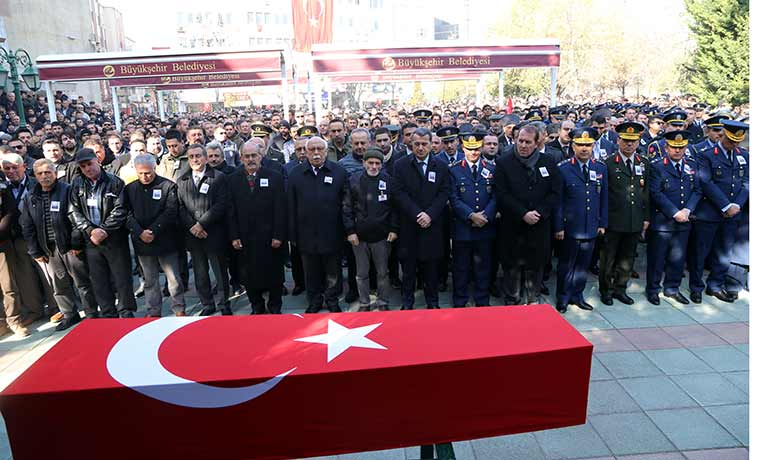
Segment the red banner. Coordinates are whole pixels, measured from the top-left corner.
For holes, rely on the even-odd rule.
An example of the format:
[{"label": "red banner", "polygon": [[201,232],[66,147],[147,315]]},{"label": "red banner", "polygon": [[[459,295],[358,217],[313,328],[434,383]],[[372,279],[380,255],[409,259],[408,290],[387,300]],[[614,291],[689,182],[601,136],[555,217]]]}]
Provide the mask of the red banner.
[{"label": "red banner", "polygon": [[[330,314],[85,320],[2,392],[0,405],[15,460],[133,460],[137,458],[199,460],[285,459],[412,446],[548,429],[585,423],[593,346],[549,305]],[[63,448],[76,439],[83,439],[75,448]]]},{"label": "red banner", "polygon": [[292,0],[294,36],[295,37],[294,50],[300,52],[310,52],[312,44],[326,44],[332,42],[333,0]]}]

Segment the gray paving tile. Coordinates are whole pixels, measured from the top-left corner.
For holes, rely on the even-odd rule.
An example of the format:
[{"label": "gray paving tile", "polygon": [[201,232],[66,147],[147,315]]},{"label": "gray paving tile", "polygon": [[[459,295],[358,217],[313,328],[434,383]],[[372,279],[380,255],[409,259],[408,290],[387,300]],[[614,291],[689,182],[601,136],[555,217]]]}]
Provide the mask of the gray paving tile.
[{"label": "gray paving tile", "polygon": [[600,353],[596,356],[612,375],[616,378],[624,378],[650,376],[663,374],[641,351],[628,351],[626,352],[620,352]]},{"label": "gray paving tile", "polygon": [[623,379],[619,381],[621,385],[640,407],[645,410],[649,410],[692,407],[697,407],[699,404],[666,376],[656,376],[654,377],[644,377],[629,379]]},{"label": "gray paving tile", "polygon": [[592,415],[640,411],[641,409],[631,397],[626,392],[617,381],[611,380],[595,381],[590,383],[587,414]]},{"label": "gray paving tile", "polygon": [[536,432],[535,436],[545,455],[548,460],[587,458],[589,457],[610,455],[611,453],[599,436],[589,423],[572,427]]},{"label": "gray paving tile", "polygon": [[670,378],[677,384],[702,406],[731,404],[735,404],[748,402],[748,396],[720,374],[714,373],[709,374],[700,374],[671,376]]},{"label": "gray paving tile", "polygon": [[662,327],[662,329],[685,347],[697,347],[704,346],[725,345],[726,342],[703,326],[699,324],[694,325]]},{"label": "gray paving tile", "polygon": [[745,344],[749,342],[749,327],[747,324],[740,322],[734,322],[736,323],[706,324],[705,327],[706,327],[729,343],[734,344]]},{"label": "gray paving tile", "polygon": [[597,330],[593,331],[585,331],[581,333],[594,345],[594,352],[602,352],[625,351],[636,350],[636,347],[629,341],[617,330]]},{"label": "gray paving tile", "polygon": [[709,305],[687,305],[689,306],[678,307],[681,311],[689,316],[698,322],[703,324],[708,323],[729,323],[737,321],[737,317],[716,307]]},{"label": "gray paving tile", "polygon": [[646,413],[679,450],[700,449],[738,446],[739,442],[701,408],[691,408],[689,409],[673,409],[658,411],[649,411]]},{"label": "gray paving tile", "polygon": [[617,456],[615,460],[684,460],[685,457],[679,452],[660,452],[662,453],[646,454],[642,454],[621,456]]},{"label": "gray paving tile", "polygon": [[740,405],[733,405],[706,407],[705,410],[736,438],[740,441],[743,446],[749,446],[749,404],[742,404]]},{"label": "gray paving tile", "polygon": [[744,302],[735,302],[731,304],[723,303],[718,301],[717,308],[740,321],[749,321],[749,304]]},{"label": "gray paving tile", "polygon": [[614,454],[620,455],[657,452],[674,450],[674,446],[668,440],[643,412],[632,413],[601,415],[589,417],[590,422]]},{"label": "gray paving tile", "polygon": [[614,326],[610,324],[607,320],[603,318],[601,314],[597,312],[588,312],[567,310],[569,311],[563,317],[579,331],[604,330],[614,329]]},{"label": "gray paving tile", "polygon": [[385,450],[348,454],[342,454],[337,457],[340,460],[401,460],[406,458],[404,449],[391,449],[389,450]]},{"label": "gray paving tile", "polygon": [[749,360],[748,356],[732,346],[728,345],[727,346],[703,347],[692,348],[691,351],[717,371],[722,372],[749,370]]},{"label": "gray paving tile", "polygon": [[601,380],[609,380],[614,378],[606,369],[596,357],[597,356],[593,356],[592,359],[591,374],[590,381]]},{"label": "gray paving tile", "polygon": [[689,460],[749,460],[749,451],[745,448],[729,448],[727,449],[720,449],[698,450],[684,452],[684,456]]},{"label": "gray paving tile", "polygon": [[712,368],[701,360],[688,349],[684,348],[678,348],[676,349],[648,350],[643,351],[644,355],[648,358],[667,375],[698,373],[705,373],[712,372]]},{"label": "gray paving tile", "polygon": [[749,394],[749,371],[740,371],[738,372],[731,372],[720,374],[724,377],[745,393]]},{"label": "gray paving tile", "polygon": [[543,460],[546,458],[532,433],[521,434],[483,439],[470,441],[476,458],[484,460],[489,459],[510,459]]},{"label": "gray paving tile", "polygon": [[[456,442],[452,443],[455,455],[457,460],[463,459],[464,460],[476,460],[476,457],[472,447],[471,441],[463,441],[461,442]],[[406,447],[404,450],[407,460],[419,460],[421,456],[420,446]]]},{"label": "gray paving tile", "polygon": [[617,329],[626,328],[633,328],[656,327],[657,323],[651,319],[651,315],[644,311],[639,311],[631,309],[619,309],[617,310],[612,310],[602,311],[601,313],[604,318]]},{"label": "gray paving tile", "polygon": [[738,349],[743,353],[749,356],[749,344],[735,344],[734,347]]},{"label": "gray paving tile", "polygon": [[618,331],[640,350],[677,348],[682,346],[679,343],[660,328],[656,328],[622,329]]},{"label": "gray paving tile", "polygon": [[676,308],[671,307],[666,309],[659,309],[655,310],[656,314],[651,317],[652,321],[659,327],[682,326],[689,325],[696,325],[698,321]]}]

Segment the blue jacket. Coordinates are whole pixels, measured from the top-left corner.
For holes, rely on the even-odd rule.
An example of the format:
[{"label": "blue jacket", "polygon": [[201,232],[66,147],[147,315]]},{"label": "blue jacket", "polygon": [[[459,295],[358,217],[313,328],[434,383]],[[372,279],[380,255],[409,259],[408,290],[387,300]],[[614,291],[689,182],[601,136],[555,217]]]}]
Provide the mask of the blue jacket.
[{"label": "blue jacket", "polygon": [[[666,140],[663,138],[659,138],[649,144],[647,151],[647,155],[651,161],[659,160],[667,156],[665,149]],[[695,159],[697,155],[698,150],[695,145],[689,144],[686,151],[685,156],[690,159]]]},{"label": "blue jacket", "polygon": [[697,166],[696,162],[685,157],[682,159],[683,169],[682,174],[679,176],[672,161],[668,158],[652,161],[650,168],[650,205],[652,214],[649,229],[653,231],[669,232],[682,231],[689,231],[691,227],[690,222],[680,223],[676,222],[673,216],[684,207],[694,212],[702,196],[702,190],[699,177],[697,173]]},{"label": "blue jacket", "polygon": [[[449,168],[451,183],[451,190],[449,199],[452,210],[452,222],[451,231],[452,239],[456,241],[471,241],[495,238],[496,234],[495,224],[496,206],[496,199],[493,192],[493,181],[494,165],[483,160],[479,160],[477,178],[473,179],[472,172],[468,163],[464,160],[453,164]],[[484,211],[489,223],[482,227],[474,227],[468,216],[472,213],[476,213]]]},{"label": "blue jacket", "polygon": [[565,238],[580,239],[591,239],[597,236],[598,228],[606,228],[608,223],[608,184],[607,169],[603,162],[589,159],[589,181],[586,182],[580,166],[575,158],[571,158],[562,162],[558,167],[562,181],[562,195],[557,210],[553,214],[553,222],[554,232],[565,231]]},{"label": "blue jacket", "polygon": [[749,159],[748,150],[738,147],[734,150],[732,163],[729,161],[721,146],[717,146],[710,149],[703,150],[697,155],[698,172],[703,194],[702,200],[695,211],[695,218],[702,221],[719,222],[724,220],[722,209],[730,203],[737,203],[743,211],[749,197]]},{"label": "blue jacket", "polygon": [[450,158],[444,150],[434,156],[441,160],[448,165],[454,164],[461,161],[465,159],[463,152],[457,150],[455,156],[455,160],[451,163]]}]

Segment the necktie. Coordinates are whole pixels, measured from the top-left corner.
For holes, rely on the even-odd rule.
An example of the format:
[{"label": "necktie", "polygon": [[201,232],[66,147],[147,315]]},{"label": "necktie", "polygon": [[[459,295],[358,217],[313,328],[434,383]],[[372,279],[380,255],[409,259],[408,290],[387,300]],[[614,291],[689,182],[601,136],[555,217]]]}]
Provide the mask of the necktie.
[{"label": "necktie", "polygon": [[678,173],[679,177],[681,176],[681,165],[680,163],[676,163],[675,165],[677,173]]},{"label": "necktie", "polygon": [[727,152],[727,154],[729,162],[729,163],[733,164],[733,158],[732,158],[733,156],[731,151]]},{"label": "necktie", "polygon": [[627,159],[626,162],[626,166],[631,173],[632,176],[633,174],[633,172],[632,163],[630,159]]},{"label": "necktie", "polygon": [[477,165],[472,165],[472,176],[474,181],[477,181]]},{"label": "necktie", "polygon": [[583,175],[586,182],[590,181],[589,180],[589,177],[587,165],[585,164],[582,165]]},{"label": "necktie", "polygon": [[426,171],[426,165],[424,161],[418,161],[418,165],[419,169],[421,172],[422,176],[424,176]]}]

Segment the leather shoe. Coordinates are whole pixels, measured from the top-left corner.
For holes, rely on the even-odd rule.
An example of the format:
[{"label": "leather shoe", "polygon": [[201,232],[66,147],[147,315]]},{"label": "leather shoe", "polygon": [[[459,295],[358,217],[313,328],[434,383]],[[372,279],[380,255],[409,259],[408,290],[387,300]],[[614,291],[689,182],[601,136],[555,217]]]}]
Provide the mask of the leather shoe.
[{"label": "leather shoe", "polygon": [[145,294],[145,290],[144,292],[145,286],[145,285],[143,281],[142,280],[140,284],[138,287],[134,292],[134,296],[137,298],[143,297]]},{"label": "leather shoe", "polygon": [[28,328],[19,324],[15,324],[13,325],[9,325],[9,327],[16,337],[21,337],[19,338],[27,337],[32,334],[31,333]]},{"label": "leather shoe", "polygon": [[119,318],[135,318],[134,313],[131,311],[126,311],[119,313]]},{"label": "leather shoe", "polygon": [[540,292],[543,295],[549,295],[550,293],[549,289],[542,281]]},{"label": "leather shoe", "polygon": [[3,323],[0,323],[0,337],[2,337],[12,332],[11,328],[5,322],[1,322]]},{"label": "leather shoe", "polygon": [[578,302],[573,302],[572,305],[574,305],[583,310],[589,311],[593,310],[593,306],[584,301],[580,301]]},{"label": "leather shoe", "polygon": [[64,314],[59,311],[51,315],[49,319],[51,323],[60,323],[64,318]]},{"label": "leather shoe", "polygon": [[599,266],[597,265],[593,265],[595,266],[590,267],[589,272],[596,276],[600,275],[599,274]]},{"label": "leather shoe", "polygon": [[59,322],[55,328],[55,331],[62,331],[67,329],[81,321],[81,319],[78,313],[74,313],[71,317],[66,317],[61,321]]},{"label": "leather shoe", "polygon": [[296,285],[293,289],[291,293],[292,296],[297,296],[304,292],[304,287]]},{"label": "leather shoe", "polygon": [[178,311],[176,312],[175,313],[175,317],[184,317],[186,316],[186,312],[184,311]]},{"label": "leather shoe", "polygon": [[622,292],[617,292],[612,294],[612,298],[616,299],[623,303],[627,305],[631,305],[635,303],[635,301],[629,296],[626,293]]},{"label": "leather shoe", "polygon": [[25,327],[30,325],[37,321],[40,317],[40,315],[35,313],[33,313],[23,318],[20,323],[20,326]]},{"label": "leather shoe", "polygon": [[367,312],[371,311],[369,306],[365,305],[364,306],[360,306],[357,311],[360,312]]},{"label": "leather shoe", "polygon": [[694,303],[698,304],[702,302],[702,293],[700,292],[691,292],[690,295],[690,300]]},{"label": "leather shoe", "polygon": [[724,302],[731,303],[733,303],[735,299],[726,292],[724,290],[716,291],[708,291],[705,291],[705,294],[715,297]]},{"label": "leather shoe", "polygon": [[666,297],[673,299],[682,304],[688,304],[690,303],[688,299],[682,294],[679,292],[675,292],[677,293],[669,294],[665,294],[665,298]]},{"label": "leather shoe", "polygon": [[224,306],[220,308],[221,314],[221,315],[226,316],[232,316],[233,314],[230,307],[228,306]]},{"label": "leather shoe", "polygon": [[200,316],[209,316],[215,313],[217,311],[216,310],[215,306],[205,306],[201,311],[199,315]]},{"label": "leather shoe", "polygon": [[638,272],[634,270],[633,272],[632,270],[630,277],[633,279],[639,279],[640,277],[639,273]]},{"label": "leather shoe", "polygon": [[414,308],[413,306],[409,307],[411,306],[403,306],[399,309],[402,310],[413,310]]},{"label": "leather shoe", "polygon": [[557,309],[558,312],[562,314],[566,313],[567,309],[567,305],[557,305],[556,309]]},{"label": "leather shoe", "polygon": [[431,305],[427,306],[427,309],[439,309],[441,308],[437,305]]},{"label": "leather shoe", "polygon": [[342,309],[337,305],[333,306],[328,306],[328,310],[332,313],[342,312]]},{"label": "leather shoe", "polygon": [[358,300],[359,296],[357,291],[353,290],[349,290],[349,291],[345,297],[344,300],[346,303],[350,304]]},{"label": "leather shoe", "polygon": [[390,311],[388,305],[381,305],[377,307],[378,311]]},{"label": "leather shoe", "polygon": [[601,295],[600,298],[601,302],[606,305],[611,306],[613,305],[613,297],[610,295]]},{"label": "leather shoe", "polygon": [[309,306],[305,311],[306,314],[310,314],[317,313],[321,310],[322,307],[318,306]]},{"label": "leather shoe", "polygon": [[660,302],[659,295],[655,294],[647,294],[647,298],[648,302],[654,305],[660,305]]}]

